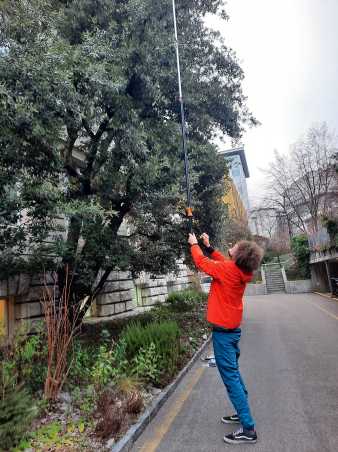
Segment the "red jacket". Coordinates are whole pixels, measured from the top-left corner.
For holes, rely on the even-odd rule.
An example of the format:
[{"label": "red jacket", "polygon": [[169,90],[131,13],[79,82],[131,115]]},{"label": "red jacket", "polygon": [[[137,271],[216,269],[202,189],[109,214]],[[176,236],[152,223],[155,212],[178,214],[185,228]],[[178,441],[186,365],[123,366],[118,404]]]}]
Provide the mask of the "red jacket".
[{"label": "red jacket", "polygon": [[233,261],[226,258],[218,251],[214,251],[211,255],[211,259],[205,256],[198,245],[193,245],[191,248],[192,257],[197,268],[209,275],[213,278],[208,298],[207,319],[209,323],[228,329],[233,329],[239,327],[242,319],[243,307],[243,300],[242,300],[246,285],[252,278],[252,273],[244,273]]}]

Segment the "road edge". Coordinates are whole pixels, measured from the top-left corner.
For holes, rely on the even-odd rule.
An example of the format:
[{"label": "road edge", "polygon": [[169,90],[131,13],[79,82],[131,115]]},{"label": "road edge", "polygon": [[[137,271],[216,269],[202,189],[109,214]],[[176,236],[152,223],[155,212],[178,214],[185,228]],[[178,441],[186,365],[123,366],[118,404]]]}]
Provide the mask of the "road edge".
[{"label": "road edge", "polygon": [[145,411],[140,418],[137,423],[130,427],[124,437],[120,440],[111,448],[111,452],[128,452],[138,438],[156,415],[160,408],[175,390],[182,379],[191,368],[209,344],[211,340],[211,335],[201,346],[188,363],[180,372],[176,378],[151,404]]},{"label": "road edge", "polygon": [[331,301],[336,301],[337,303],[338,299],[338,298],[334,297],[333,296],[318,292],[312,292],[315,294],[330,300]]}]

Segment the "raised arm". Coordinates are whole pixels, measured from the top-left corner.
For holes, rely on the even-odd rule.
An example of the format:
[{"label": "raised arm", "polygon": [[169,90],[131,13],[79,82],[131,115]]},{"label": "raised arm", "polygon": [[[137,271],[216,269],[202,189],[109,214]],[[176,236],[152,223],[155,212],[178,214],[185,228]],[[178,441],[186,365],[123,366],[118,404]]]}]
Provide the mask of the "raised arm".
[{"label": "raised arm", "polygon": [[222,262],[213,260],[205,256],[202,251],[198,244],[196,244],[191,246],[191,254],[196,267],[200,270],[216,279],[222,279],[224,272]]},{"label": "raised arm", "polygon": [[222,279],[224,271],[223,267],[223,263],[218,261],[213,260],[205,256],[202,251],[197,242],[197,240],[194,234],[189,234],[189,243],[191,246],[191,254],[194,262],[197,268],[216,279]]},{"label": "raised arm", "polygon": [[201,238],[207,250],[208,254],[212,260],[219,261],[225,261],[229,259],[224,256],[224,255],[217,250],[214,249],[210,244],[209,237],[207,233],[203,233],[201,236]]}]

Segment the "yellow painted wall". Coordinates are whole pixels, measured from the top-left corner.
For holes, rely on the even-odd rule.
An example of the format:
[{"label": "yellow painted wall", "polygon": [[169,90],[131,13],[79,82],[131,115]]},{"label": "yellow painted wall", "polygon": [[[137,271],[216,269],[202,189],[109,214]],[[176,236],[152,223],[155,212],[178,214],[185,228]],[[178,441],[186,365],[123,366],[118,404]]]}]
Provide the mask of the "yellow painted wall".
[{"label": "yellow painted wall", "polygon": [[228,205],[229,214],[231,219],[239,223],[243,224],[248,222],[247,212],[241,199],[236,187],[231,179],[226,179],[225,183],[226,185],[226,194],[223,198],[224,203]]},{"label": "yellow painted wall", "polygon": [[8,331],[7,322],[7,310],[6,305],[7,301],[4,299],[0,299],[0,336],[2,336],[7,335]]}]

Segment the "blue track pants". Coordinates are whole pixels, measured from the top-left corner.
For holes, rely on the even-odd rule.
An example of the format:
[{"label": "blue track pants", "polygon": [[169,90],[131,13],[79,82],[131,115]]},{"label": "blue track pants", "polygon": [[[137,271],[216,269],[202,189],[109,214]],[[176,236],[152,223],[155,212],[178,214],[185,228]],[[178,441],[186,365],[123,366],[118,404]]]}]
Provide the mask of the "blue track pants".
[{"label": "blue track pants", "polygon": [[248,401],[248,393],[244,383],[240,374],[238,360],[240,355],[239,342],[241,335],[241,329],[239,328],[226,332],[212,331],[214,353],[217,367],[220,373],[222,379],[227,390],[228,395],[240,419],[242,425],[244,429],[253,429],[255,424],[250,412]]}]

